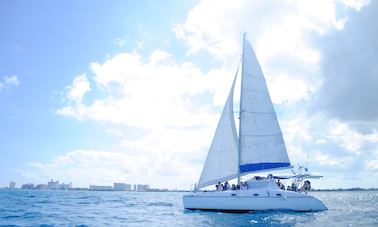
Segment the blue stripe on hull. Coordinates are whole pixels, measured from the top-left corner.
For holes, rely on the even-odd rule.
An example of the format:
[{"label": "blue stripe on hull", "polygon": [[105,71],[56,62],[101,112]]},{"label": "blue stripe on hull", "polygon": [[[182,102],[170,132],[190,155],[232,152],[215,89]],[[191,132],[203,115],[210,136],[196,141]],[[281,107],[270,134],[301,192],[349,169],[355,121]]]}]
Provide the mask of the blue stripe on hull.
[{"label": "blue stripe on hull", "polygon": [[245,172],[258,171],[258,170],[271,169],[277,168],[290,166],[290,163],[287,163],[277,162],[275,163],[263,163],[249,164],[241,165],[239,166],[240,170],[241,173]]}]

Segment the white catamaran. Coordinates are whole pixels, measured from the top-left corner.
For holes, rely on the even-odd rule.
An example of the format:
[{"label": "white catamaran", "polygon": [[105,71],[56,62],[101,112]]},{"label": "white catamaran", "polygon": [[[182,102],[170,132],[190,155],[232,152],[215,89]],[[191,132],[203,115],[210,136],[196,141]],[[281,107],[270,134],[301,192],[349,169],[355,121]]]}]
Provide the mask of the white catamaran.
[{"label": "white catamaran", "polygon": [[[307,194],[305,190],[297,190],[302,184],[304,179],[319,177],[300,173],[290,177],[294,179],[291,190],[280,189],[275,179],[285,179],[289,177],[275,177],[270,174],[266,177],[255,177],[246,181],[241,184],[240,177],[249,173],[274,170],[292,167],[288,157],[281,131],[262,71],[251,45],[246,39],[244,33],[242,59],[240,108],[239,137],[237,133],[233,111],[233,96],[235,83],[238,73],[237,72],[216,130],[207,158],[197,185],[192,193],[182,196],[185,209],[192,209],[226,211],[278,210],[307,211],[319,211],[328,209],[321,201]],[[199,189],[229,180],[237,178],[237,184],[243,186],[232,189],[209,191]]]}]

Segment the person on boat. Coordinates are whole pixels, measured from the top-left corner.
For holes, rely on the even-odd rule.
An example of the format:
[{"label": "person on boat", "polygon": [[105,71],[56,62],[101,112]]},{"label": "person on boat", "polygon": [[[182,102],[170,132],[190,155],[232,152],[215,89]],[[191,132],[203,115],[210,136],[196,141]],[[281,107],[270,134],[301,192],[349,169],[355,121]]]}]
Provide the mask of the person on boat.
[{"label": "person on boat", "polygon": [[217,191],[222,191],[223,190],[223,186],[220,181],[219,183],[218,181],[218,184],[216,186]]},{"label": "person on boat", "polygon": [[293,191],[297,191],[297,187],[294,182],[293,184],[292,182],[291,189]]},{"label": "person on boat", "polygon": [[246,182],[241,182],[241,190],[247,190],[248,189],[247,184]]},{"label": "person on boat", "polygon": [[305,181],[303,186],[304,190],[310,190],[311,189],[311,185],[310,181],[307,180]]},{"label": "person on boat", "polygon": [[224,185],[224,190],[228,190],[232,188],[230,186],[227,180]]},{"label": "person on boat", "polygon": [[234,185],[236,184],[232,184],[231,190],[236,190],[238,188]]},{"label": "person on boat", "polygon": [[311,182],[308,180],[307,179],[308,185],[308,190],[312,189],[311,188]]},{"label": "person on boat", "polygon": [[285,190],[285,188],[284,184],[280,182],[280,180],[279,178],[277,184],[280,189]]},{"label": "person on boat", "polygon": [[310,183],[307,179],[305,182],[304,180],[304,183],[302,187],[299,191],[302,192],[304,191],[305,193],[306,191],[311,189]]}]

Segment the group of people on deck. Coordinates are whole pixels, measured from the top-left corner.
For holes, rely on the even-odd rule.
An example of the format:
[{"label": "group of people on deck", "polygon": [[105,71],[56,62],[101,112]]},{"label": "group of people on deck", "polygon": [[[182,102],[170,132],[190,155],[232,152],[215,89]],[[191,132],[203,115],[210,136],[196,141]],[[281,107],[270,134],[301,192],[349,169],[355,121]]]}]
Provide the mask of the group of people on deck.
[{"label": "group of people on deck", "polygon": [[[311,189],[311,182],[309,180],[305,180],[307,181],[304,181],[303,185],[298,191],[297,184],[296,186],[293,182],[291,186],[288,185],[286,190],[291,191],[297,191],[301,192],[306,191]],[[285,190],[285,188],[284,184],[279,181],[281,180],[278,180],[277,183],[278,187],[283,190]]]},{"label": "group of people on deck", "polygon": [[217,182],[219,183],[215,185],[217,191],[235,190],[247,190],[248,188],[248,186],[246,182],[242,182],[241,180],[240,185],[239,184],[235,185],[235,184],[230,185],[227,180],[223,185],[221,182]]},{"label": "group of people on deck", "polygon": [[[247,182],[240,182],[240,186],[239,184],[235,185],[235,184],[230,185],[227,180],[224,184],[220,182],[217,182],[219,183],[215,185],[217,191],[236,190],[246,190],[248,189],[248,185]],[[311,189],[311,182],[307,180],[305,182],[304,180],[303,186],[299,189],[298,189],[296,184],[292,183],[292,184],[290,187],[288,184],[287,189],[286,189],[284,184],[279,180],[276,182],[278,187],[283,190],[293,191],[297,191],[301,192],[306,191]],[[253,178],[256,180],[259,180],[257,179]]]}]

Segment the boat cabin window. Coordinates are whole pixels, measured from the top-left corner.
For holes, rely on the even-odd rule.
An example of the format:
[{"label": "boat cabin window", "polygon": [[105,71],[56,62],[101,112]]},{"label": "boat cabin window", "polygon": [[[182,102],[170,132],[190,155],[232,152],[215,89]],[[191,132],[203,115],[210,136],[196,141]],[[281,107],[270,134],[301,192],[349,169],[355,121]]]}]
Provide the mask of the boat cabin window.
[{"label": "boat cabin window", "polygon": [[259,196],[259,194],[254,194],[254,196]]}]

